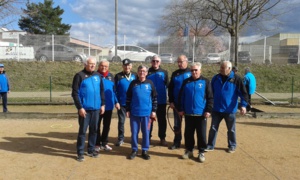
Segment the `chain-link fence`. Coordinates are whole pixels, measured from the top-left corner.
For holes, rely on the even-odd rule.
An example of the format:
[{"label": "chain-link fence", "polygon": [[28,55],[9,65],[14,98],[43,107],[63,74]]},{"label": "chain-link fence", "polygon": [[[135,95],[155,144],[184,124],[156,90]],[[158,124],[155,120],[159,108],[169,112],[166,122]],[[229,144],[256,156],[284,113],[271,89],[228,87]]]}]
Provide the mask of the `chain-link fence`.
[{"label": "chain-link fence", "polygon": [[[235,50],[234,45],[234,39],[227,35],[216,36],[212,35],[206,36],[158,36],[132,37],[124,35],[117,37],[118,47],[114,47],[114,37],[100,37],[93,35],[88,35],[78,38],[73,38],[69,36],[47,35],[31,35],[23,33],[13,37],[2,36],[0,40],[0,60],[13,60],[22,61],[29,60],[48,61],[70,60],[81,61],[88,56],[96,56],[99,60],[105,58],[109,60],[119,60],[127,58],[137,61],[147,61],[154,54],[171,54],[174,60],[178,55],[183,54],[187,55],[191,61],[195,61],[207,63],[213,61],[208,55],[212,53],[216,55],[217,60],[230,60],[234,61],[234,57]],[[240,40],[237,47],[238,55],[238,62],[253,63],[275,63],[281,64],[292,63],[299,64],[299,44],[300,34],[279,34],[269,37],[263,37],[257,40],[249,40],[245,43]],[[239,39],[248,39],[245,37],[239,37]]]}]

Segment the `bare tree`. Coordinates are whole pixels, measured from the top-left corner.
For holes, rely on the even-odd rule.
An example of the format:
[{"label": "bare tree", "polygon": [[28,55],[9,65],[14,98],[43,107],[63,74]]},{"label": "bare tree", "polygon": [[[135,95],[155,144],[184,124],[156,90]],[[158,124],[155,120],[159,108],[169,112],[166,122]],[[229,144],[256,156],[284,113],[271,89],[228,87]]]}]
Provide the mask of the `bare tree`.
[{"label": "bare tree", "polygon": [[[233,56],[237,50],[237,45],[237,39],[239,32],[243,30],[247,26],[254,22],[260,18],[268,16],[274,18],[277,14],[272,14],[270,10],[280,3],[281,0],[186,0],[182,1],[172,1],[166,8],[166,14],[162,18],[162,30],[175,33],[181,30],[186,26],[190,27],[194,34],[196,36],[201,34],[201,29],[207,27],[210,29],[205,35],[211,35],[212,32],[216,33],[221,32],[225,30],[230,34],[232,41],[230,49],[231,49],[231,59],[233,59]],[[235,63],[237,66],[237,58],[235,58]]]},{"label": "bare tree", "polygon": [[25,4],[25,0],[0,0],[0,25],[1,27],[5,27],[10,24],[17,20],[17,15],[20,15],[22,12],[20,8],[18,7],[22,4]]}]

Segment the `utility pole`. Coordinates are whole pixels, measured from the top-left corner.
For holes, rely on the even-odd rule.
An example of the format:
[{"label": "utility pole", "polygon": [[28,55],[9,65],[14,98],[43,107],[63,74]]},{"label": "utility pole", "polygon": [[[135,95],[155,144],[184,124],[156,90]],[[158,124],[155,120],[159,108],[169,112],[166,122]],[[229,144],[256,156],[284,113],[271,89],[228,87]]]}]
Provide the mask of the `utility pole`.
[{"label": "utility pole", "polygon": [[237,66],[238,58],[238,33],[239,17],[239,0],[236,0],[236,17],[235,32],[235,66]]},{"label": "utility pole", "polygon": [[118,36],[117,38],[118,34],[118,0],[115,0],[115,55],[112,60],[115,61],[117,60],[117,48]]}]

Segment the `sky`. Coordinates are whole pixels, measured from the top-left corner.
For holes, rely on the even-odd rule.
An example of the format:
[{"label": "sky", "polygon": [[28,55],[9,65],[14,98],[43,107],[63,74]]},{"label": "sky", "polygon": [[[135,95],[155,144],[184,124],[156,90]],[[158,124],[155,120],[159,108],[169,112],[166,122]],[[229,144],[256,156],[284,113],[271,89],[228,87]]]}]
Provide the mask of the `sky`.
[{"label": "sky", "polygon": [[[115,0],[54,0],[54,7],[59,6],[64,9],[64,13],[62,16],[62,22],[72,26],[70,31],[71,37],[86,41],[90,41],[95,44],[103,46],[109,46],[114,44],[115,24]],[[171,0],[118,0],[118,39],[119,43],[134,44],[153,41],[158,43],[158,35],[156,34],[159,24],[159,17],[164,14],[164,8]],[[256,32],[254,28],[247,32],[247,37],[244,37],[244,41],[247,41],[275,34],[279,32],[290,33],[300,33],[300,0],[282,0],[286,8],[282,8],[282,4],[273,10],[282,14],[280,17],[280,27],[271,27],[275,25],[271,21],[266,22],[266,26],[270,27],[270,32]],[[30,2],[37,3],[42,2],[45,0],[30,0]],[[18,29],[17,22],[12,27],[14,29]]]}]

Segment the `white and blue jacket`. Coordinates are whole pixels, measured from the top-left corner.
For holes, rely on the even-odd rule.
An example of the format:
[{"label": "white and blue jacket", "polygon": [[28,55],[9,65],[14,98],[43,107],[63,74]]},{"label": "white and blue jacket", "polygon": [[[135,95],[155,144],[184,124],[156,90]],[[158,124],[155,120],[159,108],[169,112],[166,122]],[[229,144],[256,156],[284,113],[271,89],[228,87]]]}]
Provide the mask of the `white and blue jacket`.
[{"label": "white and blue jacket", "polygon": [[165,70],[160,68],[156,70],[152,67],[150,67],[148,72],[147,79],[150,79],[153,83],[156,89],[157,93],[157,98],[158,104],[166,104],[167,102],[167,89],[169,81],[168,78],[168,72]]}]

